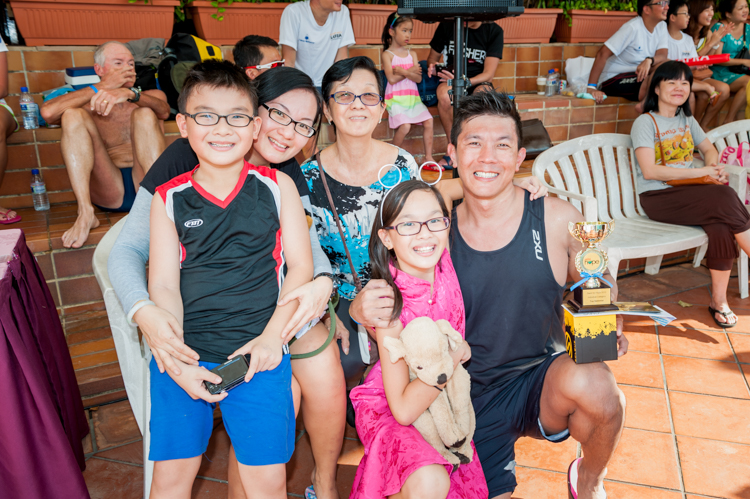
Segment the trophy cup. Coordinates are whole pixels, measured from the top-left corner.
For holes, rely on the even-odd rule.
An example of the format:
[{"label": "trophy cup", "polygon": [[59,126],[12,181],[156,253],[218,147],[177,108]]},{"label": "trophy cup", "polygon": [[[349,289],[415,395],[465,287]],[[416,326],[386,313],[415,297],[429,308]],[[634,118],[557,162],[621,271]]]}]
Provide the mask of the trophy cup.
[{"label": "trophy cup", "polygon": [[598,221],[590,222],[569,223],[569,233],[583,244],[584,248],[578,252],[575,258],[575,265],[582,279],[571,287],[573,298],[563,305],[566,349],[572,360],[578,364],[612,360],[617,360],[616,316],[613,312],[620,309],[611,303],[611,284],[601,277],[607,268],[608,260],[606,252],[599,247],[599,243],[613,230],[614,220],[608,223]]},{"label": "trophy cup", "polygon": [[602,276],[608,265],[608,258],[606,252],[598,245],[614,228],[614,220],[609,222],[569,222],[569,231],[571,235],[585,246],[575,257],[575,266],[583,279],[572,286],[573,298],[567,302],[574,312],[600,312],[618,310],[617,306],[611,304],[611,285]]}]

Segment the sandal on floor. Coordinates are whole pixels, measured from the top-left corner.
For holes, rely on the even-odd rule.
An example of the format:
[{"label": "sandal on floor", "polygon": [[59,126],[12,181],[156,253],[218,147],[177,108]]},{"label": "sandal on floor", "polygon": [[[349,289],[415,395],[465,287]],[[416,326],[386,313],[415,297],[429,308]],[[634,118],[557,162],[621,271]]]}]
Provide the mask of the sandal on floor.
[{"label": "sandal on floor", "polygon": [[[567,475],[568,491],[568,495],[569,499],[578,499],[578,494],[577,490],[578,486],[578,469],[581,462],[583,458],[577,458],[570,464],[569,469]],[[605,492],[605,499],[607,497]]]},{"label": "sandal on floor", "polygon": [[714,321],[719,327],[725,328],[731,328],[735,326],[738,322],[731,323],[721,322],[717,319],[715,314],[720,314],[726,318],[730,315],[735,314],[731,310],[723,312],[712,308],[713,307],[709,306],[708,307],[709,312]]},{"label": "sandal on floor", "polygon": [[17,214],[14,218],[8,219],[7,217],[8,213],[15,210],[9,209],[4,212],[0,211],[0,217],[2,217],[5,219],[0,219],[0,224],[10,224],[15,223],[21,221],[21,216]]},{"label": "sandal on floor", "polygon": [[452,170],[454,167],[451,160],[450,156],[446,155],[445,154],[441,160],[442,161],[446,162],[445,163],[444,165],[440,165],[442,166],[447,170]]},{"label": "sandal on floor", "polygon": [[311,485],[305,489],[304,495],[305,499],[317,499],[313,486]]}]

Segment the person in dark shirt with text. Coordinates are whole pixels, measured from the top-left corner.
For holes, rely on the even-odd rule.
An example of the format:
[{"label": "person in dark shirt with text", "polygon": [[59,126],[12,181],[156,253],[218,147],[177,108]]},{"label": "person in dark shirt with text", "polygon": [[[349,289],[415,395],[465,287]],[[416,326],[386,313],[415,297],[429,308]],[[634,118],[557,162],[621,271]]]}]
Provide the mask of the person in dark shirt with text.
[{"label": "person in dark shirt with text", "polygon": [[[468,22],[467,38],[464,49],[466,64],[465,70],[467,94],[472,96],[475,92],[489,91],[494,90],[492,83],[499,62],[502,57],[503,47],[503,29],[494,22],[484,23],[480,21]],[[451,87],[448,80],[452,80],[455,76],[454,60],[455,48],[454,36],[455,32],[455,25],[453,21],[440,23],[430,43],[431,49],[427,62],[429,76],[438,74],[442,83],[438,87],[437,91],[439,115],[447,137],[450,137],[453,120],[452,98],[448,92]],[[436,65],[442,56],[446,64],[445,69],[439,70]],[[446,155],[439,163],[452,167],[450,158]]]}]

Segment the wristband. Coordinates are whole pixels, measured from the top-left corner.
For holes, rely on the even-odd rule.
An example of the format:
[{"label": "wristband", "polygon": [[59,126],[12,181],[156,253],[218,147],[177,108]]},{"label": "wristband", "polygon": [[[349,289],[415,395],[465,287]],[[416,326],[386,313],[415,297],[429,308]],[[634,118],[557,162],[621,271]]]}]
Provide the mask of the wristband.
[{"label": "wristband", "polygon": [[721,43],[719,43],[717,44],[713,46],[712,45],[712,49],[716,50],[717,49],[720,47]]},{"label": "wristband", "polygon": [[597,87],[597,84],[595,83],[590,83],[586,86],[591,87]]},{"label": "wristband", "polygon": [[133,320],[134,314],[138,311],[145,306],[150,305],[157,306],[154,302],[149,299],[143,299],[136,302],[128,313],[127,316],[127,320],[129,325],[137,325]]},{"label": "wristband", "polygon": [[92,90],[96,93],[98,93],[98,89],[93,85],[89,85],[89,88],[94,89]]}]

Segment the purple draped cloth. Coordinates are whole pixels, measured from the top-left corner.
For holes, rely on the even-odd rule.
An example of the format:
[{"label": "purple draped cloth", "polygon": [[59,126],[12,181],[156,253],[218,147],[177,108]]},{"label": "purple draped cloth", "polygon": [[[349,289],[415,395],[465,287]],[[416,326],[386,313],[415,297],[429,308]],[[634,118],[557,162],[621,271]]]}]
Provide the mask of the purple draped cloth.
[{"label": "purple draped cloth", "polygon": [[88,434],[89,429],[66,341],[55,306],[38,264],[26,245],[25,238],[21,229],[0,230],[0,257],[10,254],[10,262],[0,264],[0,495],[4,497],[33,498],[90,498],[81,472],[86,468],[81,439]]}]

